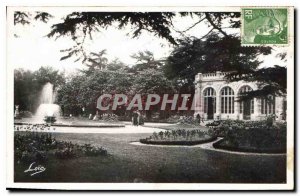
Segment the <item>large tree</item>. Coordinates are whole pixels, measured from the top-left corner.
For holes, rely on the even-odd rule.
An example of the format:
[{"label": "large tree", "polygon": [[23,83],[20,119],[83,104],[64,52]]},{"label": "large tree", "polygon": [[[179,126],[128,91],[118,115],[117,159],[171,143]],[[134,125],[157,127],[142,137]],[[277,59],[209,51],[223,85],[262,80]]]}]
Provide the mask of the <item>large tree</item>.
[{"label": "large tree", "polygon": [[31,71],[22,69],[18,69],[14,71],[14,105],[19,105],[20,109],[21,110],[25,110],[33,112],[34,109],[37,101],[36,96],[37,98],[38,92],[37,87],[38,85],[35,78],[34,74]]},{"label": "large tree", "polygon": [[97,69],[101,70],[105,69],[108,63],[108,59],[105,57],[106,53],[106,50],[101,50],[100,52],[96,53],[93,52],[91,53],[90,54],[91,57],[88,58],[88,63],[85,64],[89,67],[89,70],[93,71]]},{"label": "large tree", "polygon": [[[66,113],[79,114],[81,108],[84,107],[88,110],[86,111],[95,114],[97,101],[100,95],[107,94],[111,94],[113,99],[116,94],[125,94],[128,98],[128,102],[124,106],[120,106],[117,111],[104,111],[107,112],[113,112],[119,115],[126,115],[126,107],[134,96],[135,94],[140,94],[144,104],[148,94],[155,94],[162,95],[166,93],[173,94],[175,90],[173,83],[165,77],[162,71],[151,69],[147,69],[134,74],[123,69],[121,70],[114,71],[106,70],[96,70],[90,74],[83,73],[81,72],[69,78],[65,85],[62,86],[58,91],[58,102],[64,109]],[[160,107],[152,107],[153,111],[158,111]],[[146,112],[147,116],[151,118],[151,112]]]},{"label": "large tree", "polygon": [[77,73],[75,74],[67,77],[67,82],[58,89],[57,94],[57,102],[61,107],[63,115],[70,114],[76,115],[81,113],[81,108],[85,106],[86,105],[83,104],[87,102],[82,102],[82,96],[83,96],[80,92],[80,88],[81,84],[85,81],[86,77],[81,73]]},{"label": "large tree", "polygon": [[173,50],[167,60],[164,70],[165,73],[168,78],[176,80],[182,91],[193,92],[194,81],[196,73],[203,73],[219,71],[234,71],[243,69],[252,70],[256,69],[261,63],[258,58],[259,54],[267,55],[271,53],[271,47],[242,47],[239,38],[234,36],[228,36],[222,37],[216,34],[212,34],[203,40],[194,37],[181,40],[179,45]]},{"label": "large tree", "polygon": [[136,54],[131,55],[132,58],[136,60],[136,63],[131,67],[131,71],[133,72],[144,71],[142,70],[153,69],[160,69],[163,65],[164,60],[158,60],[154,58],[154,54],[150,51],[146,50],[147,51],[141,51]]},{"label": "large tree", "polygon": [[246,92],[241,94],[239,98],[239,101],[248,100],[254,98],[269,98],[269,95],[281,96],[285,96],[287,91],[287,71],[286,67],[276,65],[272,67],[263,68],[259,69],[241,69],[231,73],[226,76],[229,81],[238,81],[243,80],[249,82],[256,82],[258,85],[258,89],[256,90]]},{"label": "large tree", "polygon": [[65,108],[66,113],[79,114],[78,112],[83,106],[88,110],[86,111],[94,114],[96,110],[97,102],[98,98],[103,94],[126,94],[130,93],[134,75],[129,73],[120,71],[100,70],[96,70],[91,73],[84,73],[80,72],[71,77],[67,83],[59,89],[58,94],[58,100],[59,104]]},{"label": "large tree", "polygon": [[[167,79],[164,74],[161,70],[153,69],[146,69],[137,73],[133,82],[132,91],[135,94],[140,94],[142,98],[143,109],[147,100],[148,95],[153,94],[159,95],[162,102],[162,98],[164,94],[168,94],[171,95],[177,92],[173,82],[172,81]],[[146,116],[148,119],[152,117],[153,112],[159,112],[159,113],[162,118],[162,115],[166,113],[164,111],[160,111],[160,103],[158,104],[150,107],[150,110],[146,110],[145,112]]]},{"label": "large tree", "polygon": [[[133,31],[130,33],[133,38],[138,37],[144,30],[158,37],[165,39],[175,46],[175,53],[172,54],[174,58],[169,58],[169,67],[177,60],[182,63],[187,60],[186,69],[180,68],[180,63],[175,63],[179,66],[173,66],[175,73],[179,73],[178,79],[172,74],[170,68],[166,68],[166,73],[169,78],[175,78],[182,89],[187,89],[187,91],[192,91],[192,89],[188,89],[192,83],[195,73],[200,72],[213,71],[219,69],[223,71],[238,69],[245,70],[249,68],[253,75],[258,74],[257,80],[264,78],[259,76],[259,72],[253,72],[260,63],[256,58],[258,54],[270,54],[270,48],[244,48],[240,46],[239,39],[227,33],[226,28],[240,28],[240,12],[183,12],[179,13],[171,12],[72,12],[64,17],[62,22],[53,25],[48,35],[49,38],[53,37],[58,38],[67,36],[74,41],[74,45],[61,51],[66,53],[63,59],[69,58],[75,56],[77,60],[82,59],[82,63],[89,59],[89,55],[86,54],[85,47],[85,42],[87,38],[92,39],[93,33],[101,31],[113,26],[119,29],[123,29],[129,25]],[[46,22],[52,17],[49,13],[43,12],[28,13],[24,12],[15,12],[14,19],[15,24],[30,24],[30,20],[39,20]],[[187,38],[187,32],[199,24],[207,24],[208,30],[205,35],[196,39],[191,38]],[[191,17],[195,19],[195,23],[184,30],[179,30],[174,24],[174,20],[177,16],[182,17]],[[203,62],[208,63],[204,66],[196,66],[194,58],[204,65]],[[217,38],[211,39],[215,32],[221,36],[221,41]],[[180,33],[181,40],[174,36],[174,32]],[[176,51],[182,51],[182,57],[179,55],[175,55]],[[274,67],[275,72],[280,71],[279,67]],[[194,52],[197,47],[201,52]],[[272,88],[274,94],[277,88]],[[205,50],[209,55],[204,55]],[[238,71],[239,75],[243,71]],[[249,74],[244,71],[244,75]],[[190,55],[192,58],[188,59]]]}]

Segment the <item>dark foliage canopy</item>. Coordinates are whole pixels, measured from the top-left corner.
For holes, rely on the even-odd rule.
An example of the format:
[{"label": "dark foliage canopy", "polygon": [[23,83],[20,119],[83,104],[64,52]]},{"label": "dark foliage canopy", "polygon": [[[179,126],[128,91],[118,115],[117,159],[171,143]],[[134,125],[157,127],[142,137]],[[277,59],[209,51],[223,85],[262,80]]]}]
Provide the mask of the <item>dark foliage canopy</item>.
[{"label": "dark foliage canopy", "polygon": [[282,96],[286,95],[287,81],[287,71],[286,67],[283,67],[276,65],[274,67],[270,67],[258,69],[239,70],[235,72],[233,72],[227,75],[228,80],[233,81],[238,81],[243,80],[249,82],[257,82],[259,87],[258,90],[254,90],[246,93],[241,94],[240,99],[240,101],[255,98],[266,98],[270,95]]},{"label": "dark foliage canopy", "polygon": [[[240,13],[224,12],[183,12],[179,13],[171,12],[73,12],[66,15],[61,22],[52,25],[51,30],[47,36],[56,38],[67,37],[72,39],[75,44],[68,48],[61,50],[65,55],[60,60],[64,60],[71,57],[76,57],[76,61],[83,60],[81,61],[89,67],[87,75],[91,75],[94,71],[111,70],[130,70],[121,63],[117,61],[109,63],[105,57],[105,50],[99,52],[89,53],[85,51],[84,44],[87,38],[93,39],[93,33],[103,31],[110,27],[114,27],[118,29],[123,29],[126,27],[130,27],[132,31],[127,34],[136,38],[144,32],[148,32],[157,37],[165,39],[174,46],[174,50],[168,58],[166,62],[154,59],[152,52],[142,52],[132,56],[138,60],[134,67],[134,72],[141,71],[147,71],[147,68],[152,69],[162,68],[166,77],[171,81],[175,81],[180,88],[186,88],[188,92],[193,92],[194,78],[195,74],[218,71],[232,71],[228,76],[229,81],[245,80],[248,81],[259,81],[261,89],[249,93],[248,97],[254,97],[265,96],[268,94],[282,94],[286,93],[286,69],[279,66],[269,68],[257,69],[261,62],[257,58],[259,54],[267,55],[271,53],[271,47],[241,47],[240,40],[236,35],[227,34],[225,28],[240,28]],[[47,22],[52,18],[51,14],[44,12],[23,12],[17,11],[14,15],[14,25],[18,24],[29,25],[31,20],[35,20]],[[207,24],[208,29],[208,33],[201,38],[187,37],[186,33],[200,23]],[[177,17],[192,17],[197,21],[186,29],[178,31],[174,25],[174,19]],[[287,55],[283,53],[279,57],[284,59]],[[228,26],[224,28],[224,20]],[[180,38],[174,35],[180,33]]]},{"label": "dark foliage canopy", "polygon": [[194,37],[181,40],[167,59],[164,71],[168,78],[177,80],[181,86],[186,87],[193,86],[196,73],[206,73],[220,71],[229,72],[227,71],[248,70],[255,70],[261,63],[257,57],[262,54],[267,55],[271,53],[271,47],[241,47],[240,40],[238,37],[230,36],[221,37],[216,34],[210,34],[205,41]]}]

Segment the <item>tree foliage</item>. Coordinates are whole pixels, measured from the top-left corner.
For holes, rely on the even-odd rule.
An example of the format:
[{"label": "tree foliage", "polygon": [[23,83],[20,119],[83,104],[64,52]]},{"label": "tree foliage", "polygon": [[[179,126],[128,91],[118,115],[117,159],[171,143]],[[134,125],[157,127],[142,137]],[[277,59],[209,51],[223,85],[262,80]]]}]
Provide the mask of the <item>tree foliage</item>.
[{"label": "tree foliage", "polygon": [[[81,60],[89,68],[82,71],[82,75],[70,79],[70,85],[64,85],[61,89],[61,104],[67,105],[71,108],[94,104],[99,93],[108,92],[124,92],[125,88],[133,92],[141,91],[144,93],[164,91],[175,84],[180,93],[194,93],[194,76],[199,72],[203,73],[219,71],[232,71],[228,76],[229,81],[247,80],[259,82],[261,88],[256,92],[250,92],[248,96],[264,96],[268,94],[284,94],[286,90],[286,68],[275,66],[274,68],[256,69],[261,63],[257,57],[262,54],[267,55],[271,53],[271,47],[241,47],[240,38],[236,35],[227,34],[226,28],[240,28],[240,13],[224,12],[182,12],[178,13],[172,12],[72,12],[64,17],[62,22],[54,24],[47,36],[53,38],[69,37],[74,41],[74,45],[60,51],[65,54],[60,60],[76,57],[76,61]],[[84,45],[87,38],[93,39],[93,33],[100,32],[110,27],[114,27],[118,29],[124,29],[131,26],[132,31],[127,34],[136,39],[143,31],[166,40],[175,47],[168,58],[164,61],[155,59],[152,52],[148,51],[140,52],[132,56],[137,62],[132,67],[128,67],[118,60],[108,61],[105,50],[96,53],[86,53]],[[53,15],[45,12],[24,12],[16,11],[14,15],[14,24],[30,24],[31,20],[38,20],[47,23]],[[192,17],[196,22],[184,30],[178,31],[174,25],[175,17]],[[188,37],[188,31],[202,23],[207,24],[208,30],[206,34],[201,37]],[[49,75],[50,70],[40,70],[41,84],[47,81],[56,81],[60,79],[55,77],[59,72]],[[283,52],[279,57],[283,59],[287,57]],[[174,35],[180,33],[180,38]],[[72,98],[75,102],[68,102]]]},{"label": "tree foliage", "polygon": [[287,71],[286,67],[283,67],[276,65],[274,67],[270,67],[258,69],[249,69],[239,70],[231,73],[227,75],[228,80],[233,81],[239,81],[241,80],[249,82],[256,82],[258,85],[258,89],[241,94],[239,98],[240,101],[246,100],[254,98],[268,98],[269,95],[282,96],[286,95],[287,81]]},{"label": "tree foliage", "polygon": [[134,29],[132,33],[132,38],[138,37],[143,31],[147,31],[154,34],[159,37],[167,39],[171,43],[175,44],[176,43],[175,39],[171,36],[171,32],[169,28],[172,24],[172,19],[175,15],[175,13],[167,12],[73,12],[65,17],[63,22],[59,23],[53,25],[51,31],[47,36],[50,37],[54,37],[58,38],[64,36],[69,36],[77,43],[72,47],[67,49],[63,52],[67,52],[66,57],[70,57],[78,53],[82,53],[84,62],[87,58],[83,47],[86,37],[89,36],[92,40],[92,33],[102,31],[100,30],[105,29],[116,24],[118,29],[123,29],[126,25],[131,25],[132,29]]},{"label": "tree foliage", "polygon": [[128,71],[129,69],[129,68],[126,64],[122,62],[117,58],[114,59],[107,64],[107,70],[112,71]]},{"label": "tree foliage", "polygon": [[57,92],[57,102],[61,107],[63,114],[71,113],[74,114],[79,114],[81,109],[84,105],[85,102],[82,102],[83,100],[82,96],[80,92],[80,85],[84,82],[85,78],[83,74],[77,73],[78,74],[67,77],[67,81],[64,85],[60,86]]},{"label": "tree foliage", "polygon": [[159,60],[155,59],[153,53],[147,50],[145,51],[141,51],[136,54],[133,54],[131,57],[136,60],[136,64],[133,65],[131,69],[134,72],[141,71],[149,69],[160,69],[163,65],[164,61],[163,60]]},{"label": "tree foliage", "polygon": [[[210,29],[208,33],[203,38],[215,31],[218,32],[224,36],[228,36],[223,27],[223,21],[226,20],[228,25],[224,28],[240,28],[240,23],[239,18],[241,13],[237,12],[178,12],[180,13],[172,12],[73,12],[66,15],[62,22],[52,25],[51,30],[47,35],[49,38],[53,37],[58,38],[68,36],[76,43],[71,47],[60,51],[66,53],[62,60],[76,55],[76,60],[80,59],[84,62],[89,58],[85,51],[84,46],[87,36],[92,40],[93,33],[101,31],[113,26],[119,29],[123,29],[127,26],[131,26],[132,32],[127,33],[134,38],[138,37],[143,32],[148,32],[157,37],[165,39],[170,43],[174,45],[178,45],[178,41],[174,33],[175,32],[180,33],[180,35],[185,37],[188,31],[201,23],[205,23]],[[177,30],[173,23],[176,16],[183,17],[191,17],[196,19],[197,21],[185,30],[181,31]],[[27,16],[31,13],[16,11],[14,17],[15,24],[29,24],[31,19]],[[44,12],[36,12],[34,19],[46,22],[53,16],[48,13]]]},{"label": "tree foliage", "polygon": [[14,13],[14,24],[20,24],[25,25],[25,24],[29,25],[30,24],[32,20],[41,21],[45,23],[47,23],[51,17],[52,18],[54,17],[50,14],[46,12],[33,12],[35,13],[25,12],[17,11],[15,12]]},{"label": "tree foliage", "polygon": [[[129,100],[136,94],[140,94],[143,96],[153,93],[157,94],[174,93],[175,91],[173,84],[167,79],[161,71],[153,69],[149,69],[141,71],[137,74],[124,70],[111,71],[106,69],[107,70],[96,70],[92,73],[87,74],[85,73],[77,74],[67,80],[69,81],[58,90],[58,103],[64,107],[65,112],[76,113],[83,107],[87,108],[88,112],[95,113],[98,97],[104,94],[109,94],[113,95],[119,94],[123,94],[127,95]],[[125,110],[125,108],[121,108],[120,110]]]},{"label": "tree foliage", "polygon": [[104,49],[97,53],[92,52],[91,54],[90,52],[90,56],[92,56],[88,58],[88,63],[85,64],[89,67],[89,70],[93,71],[97,69],[102,70],[106,68],[108,61],[109,60],[105,57],[106,53],[106,50]]},{"label": "tree foliage", "polygon": [[166,65],[164,67],[164,72],[169,79],[174,79],[178,82],[178,86],[182,86],[183,88],[187,88],[193,86],[196,73],[206,73],[220,71],[225,71],[223,72],[245,69],[256,69],[261,63],[258,58],[259,54],[267,55],[271,53],[271,47],[242,47],[239,38],[232,36],[221,37],[216,34],[212,34],[206,38],[208,39],[202,40],[194,37],[181,40],[179,45],[173,50],[167,59]]},{"label": "tree foliage", "polygon": [[20,110],[26,110],[34,112],[39,104],[39,98],[40,92],[43,86],[48,82],[52,83],[56,87],[60,86],[65,83],[64,74],[50,67],[42,67],[38,70],[33,72],[28,70],[20,69],[16,69],[14,72],[14,104],[20,106]]}]

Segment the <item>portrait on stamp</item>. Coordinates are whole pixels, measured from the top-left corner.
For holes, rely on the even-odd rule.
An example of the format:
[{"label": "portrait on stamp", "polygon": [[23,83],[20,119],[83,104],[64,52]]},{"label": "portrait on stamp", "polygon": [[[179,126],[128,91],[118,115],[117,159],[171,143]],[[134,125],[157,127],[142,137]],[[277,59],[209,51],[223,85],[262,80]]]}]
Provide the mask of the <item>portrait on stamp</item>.
[{"label": "portrait on stamp", "polygon": [[288,43],[288,9],[284,8],[242,8],[242,32],[243,32],[241,36],[242,40],[242,44],[272,44],[279,45]]}]

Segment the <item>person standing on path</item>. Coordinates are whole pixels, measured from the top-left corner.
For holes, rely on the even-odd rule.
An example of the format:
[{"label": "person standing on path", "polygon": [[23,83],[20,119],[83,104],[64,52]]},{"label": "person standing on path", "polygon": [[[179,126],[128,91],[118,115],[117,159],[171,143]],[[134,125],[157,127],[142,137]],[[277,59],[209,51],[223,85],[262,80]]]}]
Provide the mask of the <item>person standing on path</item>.
[{"label": "person standing on path", "polygon": [[137,126],[138,126],[138,113],[135,111],[134,110],[132,117],[132,125]]}]

